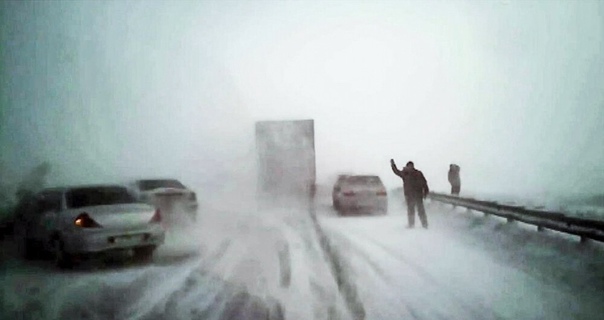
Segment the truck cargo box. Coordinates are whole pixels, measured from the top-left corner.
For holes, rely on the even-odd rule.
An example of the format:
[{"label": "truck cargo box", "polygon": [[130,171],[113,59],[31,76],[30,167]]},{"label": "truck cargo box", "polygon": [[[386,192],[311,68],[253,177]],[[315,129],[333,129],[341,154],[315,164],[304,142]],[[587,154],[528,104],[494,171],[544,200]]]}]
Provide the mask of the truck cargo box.
[{"label": "truck cargo box", "polygon": [[294,120],[292,121],[261,121],[256,123],[255,131],[256,135],[256,145],[258,160],[258,191],[264,196],[309,197],[313,195],[316,177],[315,162],[314,120]]}]

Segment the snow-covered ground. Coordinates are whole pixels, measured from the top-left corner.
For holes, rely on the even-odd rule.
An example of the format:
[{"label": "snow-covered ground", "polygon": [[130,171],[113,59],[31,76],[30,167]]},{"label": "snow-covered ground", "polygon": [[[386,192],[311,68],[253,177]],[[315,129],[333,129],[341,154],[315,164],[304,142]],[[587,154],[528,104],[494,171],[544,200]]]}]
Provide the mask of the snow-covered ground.
[{"label": "snow-covered ground", "polygon": [[583,246],[576,239],[551,232],[540,233],[525,225],[507,224],[504,220],[493,217],[486,217],[435,203],[427,206],[431,229],[406,229],[406,217],[401,205],[391,202],[389,216],[343,218],[328,214],[320,219],[323,228],[347,267],[363,303],[367,319],[602,319],[604,311],[604,252],[599,244]]},{"label": "snow-covered ground", "polygon": [[317,204],[316,211],[325,239],[317,235],[308,208],[300,204],[272,207],[259,207],[244,199],[237,197],[205,202],[199,224],[169,236],[165,245],[158,250],[151,265],[139,265],[125,262],[106,265],[90,263],[71,271],[58,271],[47,261],[25,261],[18,259],[9,241],[0,246],[0,319],[343,319],[600,319],[604,309],[604,250],[597,244],[579,244],[576,239],[551,232],[540,233],[520,224],[507,224],[502,220],[436,204],[427,205],[431,229],[405,229],[406,218],[400,205],[392,198],[389,216],[337,218],[327,198]]}]

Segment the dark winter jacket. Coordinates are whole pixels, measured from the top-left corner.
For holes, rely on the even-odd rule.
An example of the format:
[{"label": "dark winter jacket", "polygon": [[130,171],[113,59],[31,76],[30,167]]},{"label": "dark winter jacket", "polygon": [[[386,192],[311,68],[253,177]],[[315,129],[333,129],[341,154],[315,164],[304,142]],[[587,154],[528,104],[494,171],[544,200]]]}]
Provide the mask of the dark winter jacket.
[{"label": "dark winter jacket", "polygon": [[429,189],[425,178],[422,172],[413,168],[408,167],[404,167],[403,170],[398,170],[396,166],[392,166],[393,172],[398,176],[402,178],[404,186],[404,193],[406,197],[421,198],[425,196],[429,193]]},{"label": "dark winter jacket", "polygon": [[458,165],[452,164],[450,167],[448,174],[448,180],[452,186],[459,186],[461,185],[460,176],[460,168]]}]

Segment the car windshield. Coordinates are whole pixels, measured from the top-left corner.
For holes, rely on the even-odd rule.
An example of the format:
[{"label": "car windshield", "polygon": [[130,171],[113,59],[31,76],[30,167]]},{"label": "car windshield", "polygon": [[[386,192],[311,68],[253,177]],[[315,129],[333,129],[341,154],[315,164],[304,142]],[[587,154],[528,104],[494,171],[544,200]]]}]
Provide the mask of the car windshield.
[{"label": "car windshield", "polygon": [[186,189],[186,187],[177,180],[171,179],[158,179],[154,180],[142,180],[138,181],[138,186],[142,191],[146,191],[161,188],[167,188]]},{"label": "car windshield", "polygon": [[123,187],[90,187],[86,188],[71,189],[66,195],[68,208],[79,208],[91,206],[121,204],[132,203],[136,202],[133,196]]}]

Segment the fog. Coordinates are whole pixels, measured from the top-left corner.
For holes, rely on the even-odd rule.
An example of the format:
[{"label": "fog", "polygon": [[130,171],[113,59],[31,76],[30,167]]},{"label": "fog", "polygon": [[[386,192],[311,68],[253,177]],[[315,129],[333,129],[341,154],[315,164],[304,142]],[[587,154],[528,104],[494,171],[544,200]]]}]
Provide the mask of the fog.
[{"label": "fog", "polygon": [[604,5],[597,1],[529,1],[281,2],[274,1],[236,2],[154,2],[132,1],[28,2],[1,2],[0,163],[4,181],[14,179],[42,161],[52,162],[51,184],[107,182],[141,176],[169,176],[209,190],[245,185],[255,179],[254,120],[315,119],[318,183],[329,184],[338,172],[379,174],[389,188],[399,186],[401,181],[390,172],[389,159],[394,158],[400,166],[410,159],[424,172],[432,189],[446,191],[448,163],[458,163],[462,169],[462,191],[538,194],[600,192],[604,181],[604,93],[601,88],[604,77]]}]

